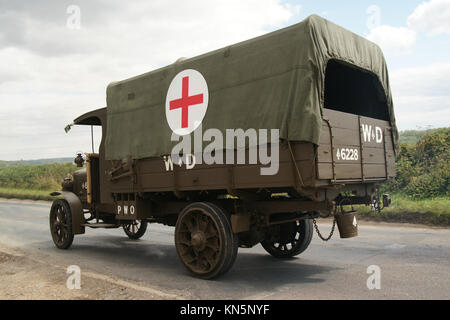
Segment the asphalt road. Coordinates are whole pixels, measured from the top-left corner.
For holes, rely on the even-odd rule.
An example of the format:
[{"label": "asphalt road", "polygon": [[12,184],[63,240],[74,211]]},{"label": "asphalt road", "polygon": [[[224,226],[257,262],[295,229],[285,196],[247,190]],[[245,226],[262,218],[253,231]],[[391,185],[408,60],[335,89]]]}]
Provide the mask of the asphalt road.
[{"label": "asphalt road", "polygon": [[[450,299],[450,229],[440,229],[403,225],[376,224],[360,221],[358,238],[340,240],[336,234],[329,243],[324,243],[315,235],[309,248],[299,257],[286,261],[277,260],[268,255],[260,245],[250,249],[240,249],[236,262],[230,272],[218,279],[206,281],[191,277],[178,259],[174,245],[173,228],[154,224],[150,225],[145,236],[139,241],[129,240],[121,229],[104,230],[88,229],[84,235],[76,236],[72,247],[68,250],[60,250],[54,247],[48,228],[49,203],[19,202],[0,200],[0,245],[16,248],[41,261],[62,266],[79,265],[82,271],[87,270],[120,280],[143,290],[155,290],[166,293],[170,297],[201,299]],[[372,265],[379,266],[381,273],[381,288],[369,290],[367,286],[367,268]],[[330,229],[330,223],[320,223],[320,227],[326,232]]]}]

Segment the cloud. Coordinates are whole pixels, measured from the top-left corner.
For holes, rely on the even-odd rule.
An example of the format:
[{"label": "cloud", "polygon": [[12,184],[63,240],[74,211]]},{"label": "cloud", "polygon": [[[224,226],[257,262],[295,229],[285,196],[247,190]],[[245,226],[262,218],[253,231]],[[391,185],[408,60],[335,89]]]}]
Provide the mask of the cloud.
[{"label": "cloud", "polygon": [[158,0],[149,1],[137,0],[125,5],[123,1],[116,0],[76,1],[81,11],[81,27],[78,31],[67,28],[66,23],[69,16],[66,11],[73,1],[10,1],[0,0],[0,91],[0,159],[39,158],[43,157],[70,156],[79,150],[90,151],[89,128],[74,128],[67,136],[63,130],[64,126],[82,113],[105,106],[105,94],[107,83],[140,74],[171,63],[182,56],[190,57],[254,37],[284,26],[300,12],[300,6],[285,4],[280,0],[231,0],[227,1],[205,0],[176,1]]},{"label": "cloud", "polygon": [[382,25],[376,27],[372,29],[367,37],[371,41],[377,43],[385,53],[388,56],[399,56],[411,53],[413,47],[416,42],[417,37],[416,32],[405,27],[394,27],[386,25]]},{"label": "cloud", "polygon": [[229,45],[231,41],[240,41],[263,33],[270,28],[282,26],[294,15],[298,13],[300,7],[281,3],[277,0],[219,1],[198,0],[184,1],[149,1],[137,0],[131,5],[124,6],[122,1],[115,0],[107,1],[98,0],[90,2],[83,1],[78,4],[81,14],[81,28],[77,30],[66,29],[66,23],[71,15],[66,12],[67,6],[46,1],[43,4],[50,9],[48,13],[42,11],[42,6],[23,6],[0,2],[0,45],[4,47],[11,46],[23,48],[44,56],[57,56],[71,54],[114,51],[116,55],[127,55],[136,50],[140,52],[163,52],[165,47],[170,47],[197,53],[205,47]]},{"label": "cloud", "polygon": [[395,83],[395,88],[398,94],[405,95],[413,92],[420,95],[438,95],[436,96],[450,95],[450,63],[436,63],[428,65],[409,68],[403,68],[395,70],[391,74],[391,82]]},{"label": "cloud", "polygon": [[400,129],[423,127],[430,125],[434,127],[445,127],[449,126],[450,112],[450,93],[448,89],[450,86],[450,63],[437,63],[424,66],[409,68],[403,68],[395,70],[390,74],[391,87],[393,94],[395,111],[398,125]]},{"label": "cloud", "polygon": [[407,26],[403,27],[395,27],[387,25],[382,25],[372,28],[367,38],[372,41],[378,44],[385,52],[387,56],[401,56],[411,53],[416,41],[418,32],[424,32],[431,36],[436,35],[445,34],[450,35],[450,0],[431,0],[420,4],[407,19]]},{"label": "cloud", "polygon": [[432,1],[425,2],[419,5],[409,17],[407,21],[408,27],[414,30],[421,31],[425,32],[430,35],[436,35],[445,34],[450,35],[450,0],[430,0]]}]

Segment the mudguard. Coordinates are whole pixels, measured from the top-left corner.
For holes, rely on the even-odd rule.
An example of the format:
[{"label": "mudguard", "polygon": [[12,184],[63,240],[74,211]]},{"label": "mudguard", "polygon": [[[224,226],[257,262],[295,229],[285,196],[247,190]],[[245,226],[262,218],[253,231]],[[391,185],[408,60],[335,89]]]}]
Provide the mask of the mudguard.
[{"label": "mudguard", "polygon": [[74,235],[81,234],[85,234],[85,227],[82,225],[85,223],[83,209],[82,204],[80,200],[73,192],[67,191],[58,191],[50,194],[54,196],[62,195],[68,203],[71,210],[72,220],[72,232]]}]

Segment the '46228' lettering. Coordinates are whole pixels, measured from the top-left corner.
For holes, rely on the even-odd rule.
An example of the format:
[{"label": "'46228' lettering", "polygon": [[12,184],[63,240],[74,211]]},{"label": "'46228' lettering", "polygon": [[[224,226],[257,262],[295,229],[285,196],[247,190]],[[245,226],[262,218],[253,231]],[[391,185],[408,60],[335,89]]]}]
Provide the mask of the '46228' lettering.
[{"label": "'46228' lettering", "polygon": [[359,156],[358,149],[356,148],[338,148],[336,154],[336,159],[338,160],[351,161],[355,161],[359,160]]}]

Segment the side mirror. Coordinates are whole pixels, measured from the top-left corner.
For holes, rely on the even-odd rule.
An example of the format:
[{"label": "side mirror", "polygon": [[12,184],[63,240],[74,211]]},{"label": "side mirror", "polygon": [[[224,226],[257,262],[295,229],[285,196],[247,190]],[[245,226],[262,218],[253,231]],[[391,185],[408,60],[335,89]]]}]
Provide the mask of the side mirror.
[{"label": "side mirror", "polygon": [[70,124],[68,124],[64,129],[66,133],[68,133],[73,125],[75,124],[72,123]]}]

